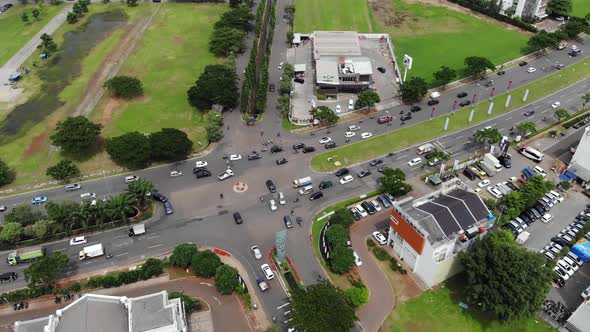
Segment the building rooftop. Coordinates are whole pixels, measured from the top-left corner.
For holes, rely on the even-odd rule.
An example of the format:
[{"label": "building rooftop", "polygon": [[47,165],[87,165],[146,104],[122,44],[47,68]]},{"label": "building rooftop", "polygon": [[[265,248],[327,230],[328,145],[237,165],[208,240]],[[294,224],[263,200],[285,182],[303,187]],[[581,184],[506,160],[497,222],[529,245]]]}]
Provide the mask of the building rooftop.
[{"label": "building rooftop", "polygon": [[566,325],[566,329],[570,331],[587,331],[588,326],[590,326],[590,301],[585,301],[580,305],[567,321]]},{"label": "building rooftop", "polygon": [[319,59],[328,56],[361,56],[361,50],[357,32],[351,31],[314,31],[313,46],[314,59]]},{"label": "building rooftop", "polygon": [[584,131],[579,143],[573,156],[570,162],[571,167],[570,170],[574,172],[578,177],[585,181],[590,180],[590,127],[587,127]]},{"label": "building rooftop", "polygon": [[167,305],[165,295],[165,293],[155,293],[134,299],[130,306],[131,320],[130,318],[131,327],[130,332],[140,332],[172,325],[174,324],[174,314],[172,306]]},{"label": "building rooftop", "polygon": [[[127,310],[120,297],[100,296],[90,295],[84,296],[77,301],[67,306],[61,310],[61,318],[59,318],[59,323],[55,331],[58,332],[84,331],[91,332],[126,331],[128,319]],[[60,311],[58,311],[58,316],[60,315]]]},{"label": "building rooftop", "polygon": [[339,84],[339,79],[338,66],[336,58],[327,58],[329,59],[324,59],[316,61],[316,72],[317,78],[316,80],[318,84]]}]

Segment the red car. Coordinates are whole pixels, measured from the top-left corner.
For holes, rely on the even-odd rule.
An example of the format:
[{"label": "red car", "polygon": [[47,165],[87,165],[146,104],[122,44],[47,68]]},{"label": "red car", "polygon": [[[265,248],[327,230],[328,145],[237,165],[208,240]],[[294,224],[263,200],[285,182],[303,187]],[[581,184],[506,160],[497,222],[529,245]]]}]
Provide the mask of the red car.
[{"label": "red car", "polygon": [[391,122],[393,120],[393,116],[389,115],[385,115],[378,118],[377,122],[380,124]]}]

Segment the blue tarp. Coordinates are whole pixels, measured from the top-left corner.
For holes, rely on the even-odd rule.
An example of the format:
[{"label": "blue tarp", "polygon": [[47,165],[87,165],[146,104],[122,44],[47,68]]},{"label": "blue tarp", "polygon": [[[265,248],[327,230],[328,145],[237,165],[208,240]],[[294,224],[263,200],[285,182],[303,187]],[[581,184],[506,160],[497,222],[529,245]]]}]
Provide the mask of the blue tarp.
[{"label": "blue tarp", "polygon": [[522,170],[522,173],[528,178],[532,178],[530,177],[534,176],[534,174],[532,170],[531,169],[527,167]]},{"label": "blue tarp", "polygon": [[563,181],[568,182],[572,180],[567,176],[564,174],[560,174],[559,177],[560,180]]},{"label": "blue tarp", "polygon": [[586,263],[590,261],[590,242],[585,242],[583,243],[574,245],[571,251],[575,254]]},{"label": "blue tarp", "polygon": [[577,176],[574,172],[570,171],[566,171],[564,174],[572,180],[574,180],[578,177]]}]

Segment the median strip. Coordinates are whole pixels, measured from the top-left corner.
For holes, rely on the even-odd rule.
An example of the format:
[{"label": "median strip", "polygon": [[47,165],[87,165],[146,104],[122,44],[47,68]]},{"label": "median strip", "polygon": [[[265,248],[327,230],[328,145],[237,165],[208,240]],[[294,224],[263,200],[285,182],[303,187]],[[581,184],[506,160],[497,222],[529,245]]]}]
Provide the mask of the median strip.
[{"label": "median strip", "polygon": [[[557,91],[576,83],[590,75],[590,61],[585,59],[544,78],[492,98],[481,103],[472,108],[465,108],[448,114],[385,134],[319,154],[312,158],[310,164],[312,170],[320,172],[332,171],[345,165],[358,163],[374,158],[445,135],[453,133],[503,114],[538,100]],[[444,125],[447,117],[450,118],[448,130],[444,131]],[[469,116],[473,108],[475,110],[472,122],[469,122]],[[491,115],[487,114],[491,102],[494,104]],[[522,101],[527,89],[529,90],[527,101]],[[510,96],[509,106],[505,107],[507,100]]]}]

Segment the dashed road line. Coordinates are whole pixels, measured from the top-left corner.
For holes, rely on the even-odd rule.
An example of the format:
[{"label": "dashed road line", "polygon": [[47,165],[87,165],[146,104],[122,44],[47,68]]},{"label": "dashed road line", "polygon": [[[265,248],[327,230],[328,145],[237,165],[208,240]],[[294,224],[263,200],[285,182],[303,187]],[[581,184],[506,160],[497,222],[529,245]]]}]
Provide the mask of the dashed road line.
[{"label": "dashed road line", "polygon": [[114,256],[116,257],[120,257],[121,256],[128,255],[128,252],[124,252],[126,253],[122,253],[120,254]]},{"label": "dashed road line", "polygon": [[160,235],[154,235],[156,236],[147,237],[148,241],[150,239],[154,239],[160,237]]},{"label": "dashed road line", "polygon": [[509,117],[504,120],[510,120],[514,117]]},{"label": "dashed road line", "polygon": [[150,246],[147,248],[150,249],[156,248],[162,246],[162,244],[156,244],[158,245]]},{"label": "dashed road line", "polygon": [[403,155],[398,157],[395,159],[397,160],[407,157],[407,155]]},{"label": "dashed road line", "polygon": [[290,303],[288,302],[276,308],[278,310],[279,310],[286,306],[290,305]]}]

